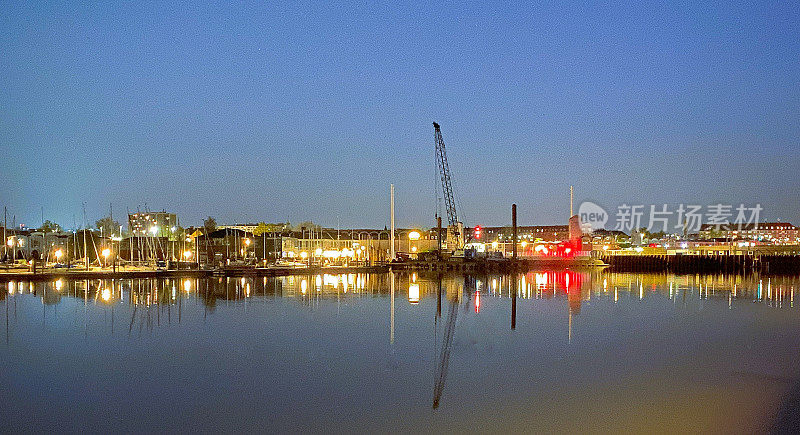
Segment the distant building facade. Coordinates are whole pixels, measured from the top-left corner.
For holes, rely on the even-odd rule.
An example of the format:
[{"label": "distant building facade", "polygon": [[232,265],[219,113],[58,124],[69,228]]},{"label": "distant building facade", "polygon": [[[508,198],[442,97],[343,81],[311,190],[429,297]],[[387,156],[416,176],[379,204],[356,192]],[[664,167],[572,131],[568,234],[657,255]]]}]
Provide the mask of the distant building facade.
[{"label": "distant building facade", "polygon": [[[537,240],[554,242],[558,241],[569,240],[570,236],[570,230],[569,225],[540,225],[538,226],[517,226],[517,232],[519,240],[525,240],[533,242]],[[485,242],[490,243],[496,241],[498,242],[511,241],[513,230],[511,226],[504,226],[502,227],[481,227],[480,236],[476,241],[476,232],[474,227],[468,229],[473,241]]]},{"label": "distant building facade", "polygon": [[250,223],[245,224],[220,225],[216,225],[216,229],[221,230],[227,229],[230,230],[236,230],[243,231],[249,233],[253,233],[257,228],[259,224]]},{"label": "distant building facade", "polygon": [[789,245],[800,244],[800,228],[788,222],[765,222],[757,224],[742,224],[744,225],[733,224],[723,225],[703,224],[698,234],[700,240],[705,240],[724,239],[734,241],[754,241],[779,245]]}]

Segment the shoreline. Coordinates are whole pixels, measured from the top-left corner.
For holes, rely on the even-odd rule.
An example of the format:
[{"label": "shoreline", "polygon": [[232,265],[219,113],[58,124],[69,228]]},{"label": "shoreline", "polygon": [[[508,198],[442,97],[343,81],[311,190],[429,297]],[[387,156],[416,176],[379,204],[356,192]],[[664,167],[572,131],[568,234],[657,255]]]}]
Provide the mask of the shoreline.
[{"label": "shoreline", "polygon": [[144,278],[182,278],[189,277],[202,278],[236,276],[256,276],[260,277],[316,274],[321,273],[380,273],[389,271],[389,266],[356,266],[352,267],[319,267],[297,268],[246,268],[212,269],[140,270],[90,270],[71,271],[67,270],[48,270],[35,273],[27,271],[6,271],[0,270],[0,282],[4,282],[24,279],[31,281],[57,279],[121,279]]}]

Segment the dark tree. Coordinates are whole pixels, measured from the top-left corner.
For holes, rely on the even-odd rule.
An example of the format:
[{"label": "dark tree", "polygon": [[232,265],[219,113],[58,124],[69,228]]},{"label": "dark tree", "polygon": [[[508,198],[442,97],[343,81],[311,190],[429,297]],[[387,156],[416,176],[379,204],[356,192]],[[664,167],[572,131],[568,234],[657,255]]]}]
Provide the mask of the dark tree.
[{"label": "dark tree", "polygon": [[43,224],[38,230],[46,233],[57,232],[61,232],[62,229],[60,225],[49,220],[46,220]]},{"label": "dark tree", "polygon": [[114,220],[110,216],[106,216],[95,222],[95,225],[97,229],[101,230],[101,234],[105,236],[109,236],[113,234],[119,235],[121,231],[120,227],[120,223]]},{"label": "dark tree", "polygon": [[203,221],[203,224],[206,234],[208,234],[216,230],[217,225],[216,221],[213,217],[209,216],[208,218]]}]

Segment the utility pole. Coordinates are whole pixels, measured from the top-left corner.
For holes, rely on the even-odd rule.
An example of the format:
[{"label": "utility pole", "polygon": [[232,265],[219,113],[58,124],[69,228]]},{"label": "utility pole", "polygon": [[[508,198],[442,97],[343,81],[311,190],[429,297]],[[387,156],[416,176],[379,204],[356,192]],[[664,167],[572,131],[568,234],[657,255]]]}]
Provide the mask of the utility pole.
[{"label": "utility pole", "polygon": [[12,215],[12,225],[14,226],[15,230],[15,235],[13,236],[14,240],[12,248],[12,261],[15,265],[16,263],[16,253],[17,251],[16,246],[18,238],[16,236],[16,222],[15,215]]},{"label": "utility pole", "polygon": [[512,204],[512,222],[513,234],[512,247],[513,245],[512,252],[512,257],[515,262],[517,259],[517,208],[516,204]]},{"label": "utility pole", "polygon": [[574,215],[573,208],[573,186],[570,186],[570,214],[569,218],[571,219]]},{"label": "utility pole", "polygon": [[391,246],[390,251],[390,261],[394,261],[395,257],[395,219],[394,196],[394,185],[390,183],[390,203],[391,225],[390,242]]},{"label": "utility pole", "polygon": [[437,260],[441,260],[442,255],[442,239],[441,241],[442,233],[442,220],[441,216],[436,216],[437,222],[437,246],[438,244],[437,253]]},{"label": "utility pole", "polygon": [[[113,245],[114,245],[113,236],[114,232],[113,217],[113,206],[110,202],[109,206],[110,212],[110,220],[112,235],[110,245],[111,245],[113,258],[112,259],[112,269],[115,274],[116,272],[117,252],[114,252]],[[118,248],[118,252],[121,249],[121,239]],[[120,235],[120,240],[121,238],[121,233]]]},{"label": "utility pole", "polygon": [[7,208],[8,207],[4,206],[4,215],[3,236],[3,245],[4,257],[4,261],[6,264],[6,268],[8,267],[7,262],[7,232],[6,234],[7,228]]},{"label": "utility pole", "polygon": [[85,264],[86,269],[87,273],[89,270],[89,266],[88,251],[87,252],[88,247],[86,239],[86,226],[88,226],[88,224],[86,218],[85,203],[83,203],[84,226],[83,233],[84,248]]},{"label": "utility pole", "polygon": [[511,296],[512,300],[511,325],[511,329],[515,331],[516,325],[516,310],[517,288],[518,287],[517,280],[516,262],[517,260],[517,208],[516,204],[512,204],[512,213],[513,241],[512,247],[513,245],[512,255],[513,259],[511,277]]}]

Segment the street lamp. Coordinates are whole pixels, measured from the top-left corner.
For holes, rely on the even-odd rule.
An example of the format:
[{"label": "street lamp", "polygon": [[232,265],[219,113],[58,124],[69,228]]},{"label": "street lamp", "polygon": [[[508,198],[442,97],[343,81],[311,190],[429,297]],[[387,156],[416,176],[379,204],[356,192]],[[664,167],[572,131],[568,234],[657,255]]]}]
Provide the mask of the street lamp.
[{"label": "street lamp", "polygon": [[104,248],[101,253],[104,258],[104,267],[107,267],[107,262],[108,258],[111,254],[111,250],[108,248]]},{"label": "street lamp", "polygon": [[419,231],[413,230],[415,231],[411,231],[408,235],[409,241],[409,251],[412,252],[416,253],[417,249],[416,246],[411,246],[412,241],[416,241],[420,239],[421,235]]},{"label": "street lamp", "polygon": [[54,253],[55,258],[57,263],[60,263],[60,260],[63,255],[63,251],[61,249],[57,249]]},{"label": "street lamp", "polygon": [[245,246],[244,246],[242,250],[242,254],[245,259],[247,258],[247,250],[251,243],[251,239],[249,238],[244,238],[243,241]]},{"label": "street lamp", "polygon": [[8,238],[7,242],[7,246],[12,250],[12,257],[14,262],[16,262],[16,249],[14,249],[15,242],[14,237],[13,235],[12,237]]}]

